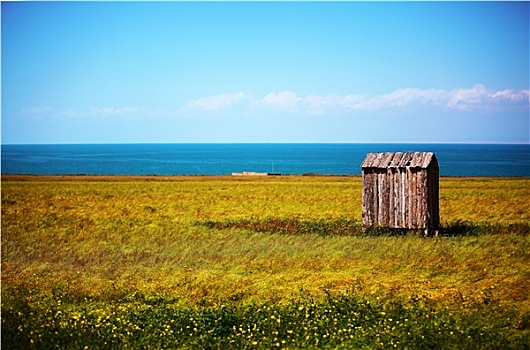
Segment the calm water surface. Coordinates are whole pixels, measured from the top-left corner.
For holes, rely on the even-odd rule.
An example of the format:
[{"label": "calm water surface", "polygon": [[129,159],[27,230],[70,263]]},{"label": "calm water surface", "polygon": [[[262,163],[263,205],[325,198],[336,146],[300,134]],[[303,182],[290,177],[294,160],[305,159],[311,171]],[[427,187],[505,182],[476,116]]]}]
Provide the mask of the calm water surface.
[{"label": "calm water surface", "polygon": [[384,152],[429,151],[435,153],[440,165],[440,174],[452,176],[530,176],[530,145],[468,144],[65,144],[59,145],[2,145],[1,174],[38,174],[163,175],[221,175],[244,171],[267,172],[275,172],[285,174],[306,174],[310,173],[339,175],[360,174],[362,161],[368,152]]}]

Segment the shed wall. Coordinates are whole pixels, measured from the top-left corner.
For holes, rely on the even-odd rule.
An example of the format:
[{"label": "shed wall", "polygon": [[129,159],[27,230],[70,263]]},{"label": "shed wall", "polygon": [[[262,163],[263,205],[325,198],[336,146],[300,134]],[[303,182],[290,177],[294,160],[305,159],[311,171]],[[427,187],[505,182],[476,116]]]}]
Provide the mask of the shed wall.
[{"label": "shed wall", "polygon": [[[363,167],[362,175],[363,181],[363,197],[362,202],[363,216],[363,226],[378,226],[394,228],[419,229],[437,228],[439,224],[439,207],[438,203],[439,171],[436,159],[433,156],[433,164],[421,164],[426,167],[397,166],[383,167]],[[385,155],[381,155],[378,159],[389,158]],[[373,153],[366,158],[375,159]],[[415,160],[412,155],[412,161],[420,162],[419,157]]]}]

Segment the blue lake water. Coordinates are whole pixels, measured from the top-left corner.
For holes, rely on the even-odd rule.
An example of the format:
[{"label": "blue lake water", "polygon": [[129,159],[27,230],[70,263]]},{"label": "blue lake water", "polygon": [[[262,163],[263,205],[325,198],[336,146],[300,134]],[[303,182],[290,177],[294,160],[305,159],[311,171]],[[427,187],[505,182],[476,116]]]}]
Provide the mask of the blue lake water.
[{"label": "blue lake water", "polygon": [[530,176],[530,145],[494,144],[70,144],[50,145],[2,145],[1,154],[1,174],[34,174],[165,175],[221,175],[244,171],[273,172],[284,174],[306,174],[311,173],[340,175],[361,174],[360,166],[367,152],[404,152],[409,151],[434,152],[440,165],[440,174],[444,176]]}]

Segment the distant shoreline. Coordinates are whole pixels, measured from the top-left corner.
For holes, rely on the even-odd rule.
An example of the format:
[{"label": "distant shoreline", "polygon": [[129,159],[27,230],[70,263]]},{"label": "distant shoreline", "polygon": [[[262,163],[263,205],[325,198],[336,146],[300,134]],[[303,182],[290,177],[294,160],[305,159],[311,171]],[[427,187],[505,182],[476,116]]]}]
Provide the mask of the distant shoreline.
[{"label": "distant shoreline", "polygon": [[[1,181],[110,181],[176,181],[205,181],[212,180],[235,181],[276,181],[280,180],[297,181],[324,180],[333,181],[347,180],[362,181],[362,175],[333,175],[319,174],[289,175],[288,174],[276,176],[250,176],[216,175],[95,175],[75,174],[53,175],[15,174],[1,174]],[[440,179],[480,180],[491,179],[529,179],[530,177],[524,176],[440,176]]]},{"label": "distant shoreline", "polygon": [[246,176],[226,174],[227,175],[98,175],[76,174],[51,175],[39,174],[1,174],[1,181],[94,181],[171,181],[194,180],[254,180],[303,179],[337,179],[342,178],[361,179],[361,175],[342,175],[320,174],[304,174],[300,175],[294,174],[286,174],[270,176]]}]

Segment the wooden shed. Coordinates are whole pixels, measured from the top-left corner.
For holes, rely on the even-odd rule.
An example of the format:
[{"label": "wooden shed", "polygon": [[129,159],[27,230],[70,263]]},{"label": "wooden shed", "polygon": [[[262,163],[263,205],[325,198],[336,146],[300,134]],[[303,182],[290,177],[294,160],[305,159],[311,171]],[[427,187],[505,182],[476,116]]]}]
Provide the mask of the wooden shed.
[{"label": "wooden shed", "polygon": [[421,152],[389,153],[368,153],[361,166],[363,183],[362,194],[362,216],[363,226],[368,227],[373,226],[406,229],[437,229],[439,224],[439,166],[435,155],[431,152]]}]

